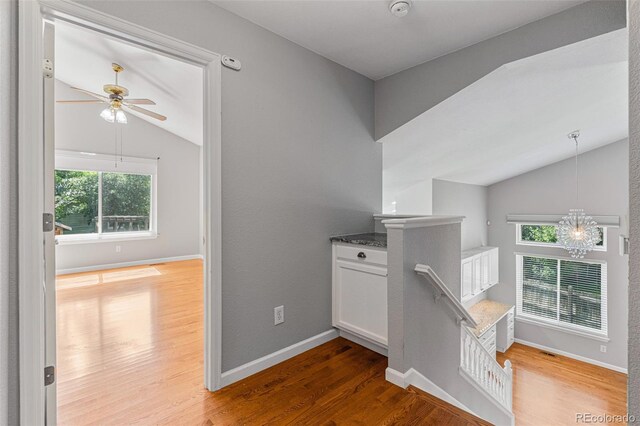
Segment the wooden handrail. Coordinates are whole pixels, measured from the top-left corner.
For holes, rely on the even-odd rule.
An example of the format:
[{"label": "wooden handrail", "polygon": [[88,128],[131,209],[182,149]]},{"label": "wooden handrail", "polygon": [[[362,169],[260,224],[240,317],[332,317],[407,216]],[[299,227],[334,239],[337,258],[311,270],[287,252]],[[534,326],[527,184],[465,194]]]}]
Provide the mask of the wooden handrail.
[{"label": "wooden handrail", "polygon": [[431,283],[433,288],[436,293],[435,297],[437,301],[441,299],[445,300],[460,322],[464,321],[467,326],[475,328],[477,324],[471,315],[450,290],[430,266],[422,264],[416,264],[414,269],[418,275],[425,277]]}]

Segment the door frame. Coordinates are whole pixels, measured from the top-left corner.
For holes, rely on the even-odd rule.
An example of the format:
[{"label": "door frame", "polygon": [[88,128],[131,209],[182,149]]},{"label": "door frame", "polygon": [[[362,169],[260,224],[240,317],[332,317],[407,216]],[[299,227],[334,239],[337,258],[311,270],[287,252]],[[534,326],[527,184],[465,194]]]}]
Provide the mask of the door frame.
[{"label": "door frame", "polygon": [[19,0],[19,81],[18,136],[19,222],[18,227],[19,243],[18,252],[19,270],[19,346],[20,424],[45,425],[44,349],[45,345],[44,291],[44,262],[34,262],[34,258],[44,260],[42,223],[43,203],[43,162],[44,158],[43,139],[44,126],[43,115],[42,61],[43,55],[42,27],[44,20],[65,21],[99,32],[124,42],[196,65],[203,69],[204,98],[203,113],[203,158],[204,290],[204,385],[211,391],[219,389],[221,382],[221,346],[222,324],[221,309],[222,263],[221,208],[221,55],[73,2],[69,0]]}]

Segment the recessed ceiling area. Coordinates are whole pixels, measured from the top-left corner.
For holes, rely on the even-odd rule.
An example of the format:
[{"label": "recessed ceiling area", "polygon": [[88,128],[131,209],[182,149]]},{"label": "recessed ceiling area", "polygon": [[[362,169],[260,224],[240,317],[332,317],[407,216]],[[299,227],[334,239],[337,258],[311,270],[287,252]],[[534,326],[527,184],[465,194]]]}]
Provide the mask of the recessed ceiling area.
[{"label": "recessed ceiling area", "polygon": [[627,30],[623,29],[504,65],[381,139],[383,146],[383,172],[385,206],[397,194],[419,183],[435,178],[470,184],[489,185],[570,157],[574,154],[574,145],[565,135],[576,129],[581,129],[580,150],[584,152],[628,137],[628,43]]},{"label": "recessed ceiling area", "polygon": [[[140,105],[146,109],[167,116],[167,120],[163,122],[126,109],[125,114],[131,114],[198,145],[202,145],[203,113],[203,80],[202,71],[199,67],[143,49],[103,35],[61,22],[57,22],[55,28],[55,78],[69,85],[103,95],[103,84],[113,84],[115,79],[111,64],[115,62],[126,68],[119,76],[119,84],[128,88],[130,98],[147,98],[155,101],[157,105]],[[94,99],[78,92],[74,99]]]},{"label": "recessed ceiling area", "polygon": [[585,0],[517,0],[505,1],[485,0],[463,1],[414,1],[407,16],[400,18],[392,15],[389,10],[390,1],[372,0],[311,0],[295,1],[233,0],[210,0],[215,4],[260,26],[361,74],[376,80],[479,42],[582,3]]}]

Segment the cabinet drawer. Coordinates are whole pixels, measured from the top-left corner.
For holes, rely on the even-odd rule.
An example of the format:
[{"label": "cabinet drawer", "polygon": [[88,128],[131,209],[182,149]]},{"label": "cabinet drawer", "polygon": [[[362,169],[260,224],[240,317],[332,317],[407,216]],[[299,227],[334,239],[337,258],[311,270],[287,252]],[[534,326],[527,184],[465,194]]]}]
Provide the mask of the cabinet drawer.
[{"label": "cabinet drawer", "polygon": [[487,341],[492,339],[495,340],[496,330],[496,326],[494,325],[486,331],[480,336],[479,337],[480,342],[484,344]]},{"label": "cabinet drawer", "polygon": [[365,262],[387,266],[387,252],[384,250],[379,250],[368,248],[364,246],[348,245],[336,245],[336,256],[339,258],[359,262]]}]

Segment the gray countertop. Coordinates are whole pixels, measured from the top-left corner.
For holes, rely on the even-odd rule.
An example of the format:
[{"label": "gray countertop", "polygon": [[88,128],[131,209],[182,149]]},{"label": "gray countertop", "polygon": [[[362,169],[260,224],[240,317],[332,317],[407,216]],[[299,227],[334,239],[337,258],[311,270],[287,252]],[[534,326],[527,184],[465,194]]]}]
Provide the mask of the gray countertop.
[{"label": "gray countertop", "polygon": [[331,242],[340,242],[344,243],[375,247],[386,248],[387,246],[387,234],[383,233],[363,233],[361,234],[341,235],[337,236],[333,236],[330,238]]}]

